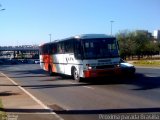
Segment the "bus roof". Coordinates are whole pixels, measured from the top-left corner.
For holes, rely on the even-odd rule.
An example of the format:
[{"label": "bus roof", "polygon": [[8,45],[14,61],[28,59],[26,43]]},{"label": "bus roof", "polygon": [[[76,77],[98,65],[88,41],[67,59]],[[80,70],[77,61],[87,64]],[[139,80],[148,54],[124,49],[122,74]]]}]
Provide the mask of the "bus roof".
[{"label": "bus roof", "polygon": [[113,36],[111,36],[104,34],[81,34],[83,35],[78,35],[74,36],[74,38],[81,39],[85,39],[98,38],[113,38]]},{"label": "bus roof", "polygon": [[48,43],[41,44],[40,46],[41,46],[54,43],[62,41],[65,41],[71,39],[86,39],[99,38],[116,38],[114,37],[109,35],[103,34],[80,34],[82,35],[78,35],[66,38],[58,40],[53,41]]}]

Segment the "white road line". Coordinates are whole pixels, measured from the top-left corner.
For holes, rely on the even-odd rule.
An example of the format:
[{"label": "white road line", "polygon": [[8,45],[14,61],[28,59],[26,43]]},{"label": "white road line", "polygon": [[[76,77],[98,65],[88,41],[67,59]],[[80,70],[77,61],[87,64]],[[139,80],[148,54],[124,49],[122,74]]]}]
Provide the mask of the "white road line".
[{"label": "white road line", "polygon": [[47,106],[34,96],[22,87],[19,85],[13,80],[3,73],[1,71],[0,73],[4,76],[9,80],[20,89],[28,95],[36,102],[45,109],[46,109],[50,110],[50,114],[52,114],[56,116],[59,120],[65,120],[59,116],[54,112],[53,111],[52,109]]},{"label": "white road line", "polygon": [[[85,88],[94,90],[95,88],[87,86],[86,87],[84,83],[84,86],[81,86]],[[71,82],[71,84],[75,85],[79,85],[77,83]]]},{"label": "white road line", "polygon": [[147,74],[144,76],[149,77],[158,77],[160,76],[156,76]]},{"label": "white road line", "polygon": [[74,85],[75,84],[76,85],[78,83],[72,82],[68,82]]},{"label": "white road line", "polygon": [[82,86],[85,88],[91,89],[94,90],[95,88],[87,86]]}]

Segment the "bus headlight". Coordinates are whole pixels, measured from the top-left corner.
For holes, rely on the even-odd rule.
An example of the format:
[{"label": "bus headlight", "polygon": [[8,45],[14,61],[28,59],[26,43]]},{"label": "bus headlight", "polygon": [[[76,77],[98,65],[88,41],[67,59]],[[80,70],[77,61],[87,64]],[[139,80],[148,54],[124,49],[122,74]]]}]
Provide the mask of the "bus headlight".
[{"label": "bus headlight", "polygon": [[93,68],[89,65],[91,64],[86,64],[86,68],[89,70]]},{"label": "bus headlight", "polygon": [[120,64],[117,64],[117,65],[114,66],[117,67],[119,68],[120,66]]},{"label": "bus headlight", "polygon": [[88,67],[88,69],[92,69],[92,67]]}]

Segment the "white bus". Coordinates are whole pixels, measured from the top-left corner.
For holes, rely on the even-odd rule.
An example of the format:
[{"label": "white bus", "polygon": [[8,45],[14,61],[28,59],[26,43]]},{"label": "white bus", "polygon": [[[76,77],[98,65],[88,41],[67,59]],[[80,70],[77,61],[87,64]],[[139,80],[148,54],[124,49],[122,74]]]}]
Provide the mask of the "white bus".
[{"label": "white bus", "polygon": [[69,75],[73,76],[74,80],[78,81],[82,78],[100,77],[112,74],[119,74],[120,70],[119,65],[120,60],[119,53],[118,44],[116,38],[114,37],[103,34],[82,34],[84,35],[80,35],[60,40],[40,45],[40,65],[44,70],[48,71],[50,75],[53,73],[57,73]]}]

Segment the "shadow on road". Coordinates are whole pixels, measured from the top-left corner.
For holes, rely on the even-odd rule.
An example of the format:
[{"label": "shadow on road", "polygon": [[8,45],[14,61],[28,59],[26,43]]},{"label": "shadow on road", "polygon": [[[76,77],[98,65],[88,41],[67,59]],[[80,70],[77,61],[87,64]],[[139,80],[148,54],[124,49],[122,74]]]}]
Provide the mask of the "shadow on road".
[{"label": "shadow on road", "polygon": [[87,114],[85,115],[92,114],[106,114],[121,113],[145,113],[160,112],[160,108],[135,108],[119,109],[105,109],[89,110],[52,110],[52,111],[49,109],[18,109],[14,108],[16,109],[11,108],[13,109],[7,108],[0,108],[0,111],[9,112],[27,113],[43,113],[54,112],[58,114],[68,114],[75,115],[84,114],[82,115]]},{"label": "shadow on road", "polygon": [[99,79],[90,79],[84,82],[87,83],[89,85],[113,85],[116,84],[114,85],[118,84],[131,85],[137,86],[137,88],[135,89],[131,89],[134,90],[146,90],[160,88],[160,77],[150,77],[146,76],[143,74],[136,73],[135,76],[130,76],[126,77],[122,76],[118,77],[107,77]]},{"label": "shadow on road", "polygon": [[133,84],[139,87],[140,88],[132,89],[135,90],[148,90],[153,89],[160,88],[160,77],[149,77],[145,76],[142,74],[137,74],[136,81],[132,81],[131,84]]},{"label": "shadow on road", "polygon": [[92,85],[90,84],[82,84],[84,83],[80,84],[81,83],[77,84],[57,84],[49,85],[51,84],[43,85],[27,85],[21,86],[25,88],[37,89],[41,89],[50,88],[54,88],[67,87],[75,87],[87,85]]},{"label": "shadow on road", "polygon": [[21,95],[18,93],[14,93],[11,91],[3,91],[5,92],[0,92],[0,97],[8,96],[17,95]]},{"label": "shadow on road", "polygon": [[[43,84],[39,83],[38,84],[26,85],[21,86],[24,87],[34,89],[43,89],[52,88],[69,87],[74,87],[85,86],[100,85],[98,86],[105,85],[121,85],[119,84],[126,85],[132,85],[137,86],[136,89],[135,88],[131,90],[147,90],[153,89],[160,88],[160,77],[147,77],[142,74],[136,74],[134,78],[128,77],[109,77],[93,79],[86,79],[82,81],[84,82],[76,83],[66,83],[62,84],[58,83],[54,83],[54,81],[69,80],[71,80],[71,78],[67,76],[58,76],[50,77],[46,76],[46,79],[43,75],[44,79],[38,80],[42,82],[43,80]],[[49,81],[53,83],[44,84],[46,80],[46,82]],[[20,76],[22,77],[26,77],[26,75],[24,76]]]},{"label": "shadow on road", "polygon": [[104,114],[119,113],[140,113],[155,112],[160,112],[160,108],[131,108],[127,109],[108,109],[94,110],[67,110],[59,111],[53,110],[55,113],[60,114]]},{"label": "shadow on road", "polygon": [[12,77],[9,78],[28,78],[33,77],[38,80],[39,79],[37,78],[42,77],[45,79],[40,79],[39,81],[43,82],[44,83],[48,81],[53,82],[50,84],[42,84],[26,85],[21,87],[28,87],[34,89],[41,89],[50,88],[67,87],[74,87],[83,86],[102,85],[118,85],[122,84],[127,85],[132,85],[137,86],[137,88],[131,90],[148,90],[153,89],[160,88],[160,77],[149,77],[145,76],[142,74],[137,74],[133,77],[107,77],[103,78],[89,79],[83,79],[83,81],[79,83],[71,84],[60,84],[54,83],[54,81],[69,80],[73,79],[72,78],[67,76],[61,75],[57,75],[53,77],[50,77],[46,75],[27,75],[31,73],[29,71],[22,74],[22,70],[21,72],[20,75],[15,77],[10,76]]}]

